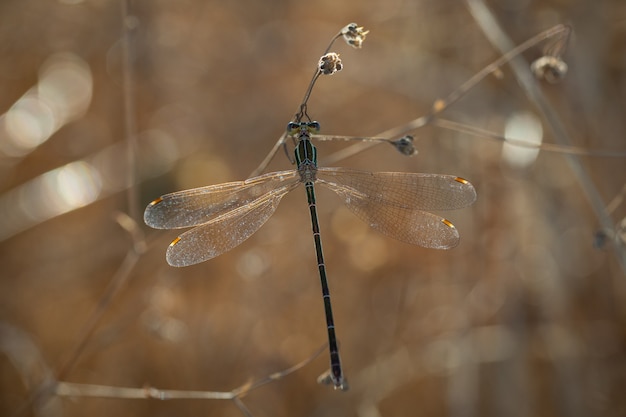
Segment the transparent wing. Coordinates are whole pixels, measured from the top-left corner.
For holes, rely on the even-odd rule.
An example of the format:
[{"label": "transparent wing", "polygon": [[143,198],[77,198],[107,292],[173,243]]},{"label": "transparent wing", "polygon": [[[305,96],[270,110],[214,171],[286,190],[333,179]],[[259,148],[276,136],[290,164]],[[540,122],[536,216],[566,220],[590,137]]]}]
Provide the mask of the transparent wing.
[{"label": "transparent wing", "polygon": [[211,259],[236,247],[257,231],[273,214],[283,196],[297,186],[300,182],[293,182],[272,191],[245,205],[225,213],[182,234],[171,243],[167,250],[166,257],[167,261],[170,265],[179,267],[193,265]]},{"label": "transparent wing", "polygon": [[446,175],[411,173],[374,173],[357,171],[340,168],[320,168],[317,174],[318,182],[330,188],[343,198],[348,208],[374,229],[390,237],[409,243],[429,248],[448,249],[458,245],[460,235],[452,223],[441,217],[422,210],[446,210],[464,207],[472,203],[476,197],[475,190],[469,182],[457,177]]},{"label": "transparent wing", "polygon": [[204,224],[221,215],[237,208],[247,205],[269,192],[287,184],[299,182],[299,176],[296,170],[269,173],[243,181],[233,182],[191,189],[167,194],[151,202],[146,208],[144,214],[144,221],[148,226],[159,229],[169,229],[184,228]]},{"label": "transparent wing", "polygon": [[473,186],[465,179],[451,175],[419,173],[391,172],[370,172],[360,171],[343,168],[319,168],[316,177],[324,183],[335,183],[339,188],[346,189],[347,193],[360,195],[381,204],[398,206],[411,209],[428,210],[450,210],[462,208],[472,204],[476,198],[476,192]]}]

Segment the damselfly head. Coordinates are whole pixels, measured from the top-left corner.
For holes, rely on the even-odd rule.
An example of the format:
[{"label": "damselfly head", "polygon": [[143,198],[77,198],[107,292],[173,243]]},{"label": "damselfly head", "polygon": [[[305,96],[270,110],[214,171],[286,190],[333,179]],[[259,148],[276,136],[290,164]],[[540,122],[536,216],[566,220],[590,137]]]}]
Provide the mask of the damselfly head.
[{"label": "damselfly head", "polygon": [[320,129],[320,124],[316,121],[311,121],[307,122],[289,122],[287,126],[287,133],[291,135],[296,135],[304,131],[310,133],[318,133]]}]

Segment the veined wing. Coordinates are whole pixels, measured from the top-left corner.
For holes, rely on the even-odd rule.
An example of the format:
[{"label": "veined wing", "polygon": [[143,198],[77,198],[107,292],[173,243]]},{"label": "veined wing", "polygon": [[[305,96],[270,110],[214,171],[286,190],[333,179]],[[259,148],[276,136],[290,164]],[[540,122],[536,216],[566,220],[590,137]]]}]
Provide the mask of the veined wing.
[{"label": "veined wing", "polygon": [[146,208],[144,214],[144,221],[148,226],[159,229],[173,229],[190,227],[206,223],[230,211],[249,204],[269,192],[288,184],[299,182],[300,178],[296,170],[269,173],[243,181],[233,182],[180,191],[164,195],[150,203]]},{"label": "veined wing", "polygon": [[168,263],[173,266],[187,266],[195,264],[211,259],[236,247],[257,231],[273,214],[283,196],[296,187],[300,182],[292,182],[270,191],[253,201],[213,218],[209,222],[200,225],[184,233],[174,240],[167,249],[166,258]]},{"label": "veined wing", "polygon": [[477,197],[474,187],[465,179],[451,175],[419,173],[391,172],[370,172],[360,171],[343,168],[318,168],[317,177],[324,185],[335,184],[334,190],[340,194],[340,190],[345,190],[344,195],[357,194],[369,200],[375,201],[380,204],[397,206],[409,209],[430,210],[449,210],[463,208],[473,203]]},{"label": "veined wing", "polygon": [[374,173],[357,171],[341,168],[320,168],[317,173],[318,182],[330,188],[343,198],[348,208],[373,228],[388,236],[404,242],[429,248],[448,249],[458,245],[459,233],[451,222],[441,217],[422,210],[444,210],[465,207],[475,200],[476,194],[472,185],[464,179],[446,175],[409,173]]}]

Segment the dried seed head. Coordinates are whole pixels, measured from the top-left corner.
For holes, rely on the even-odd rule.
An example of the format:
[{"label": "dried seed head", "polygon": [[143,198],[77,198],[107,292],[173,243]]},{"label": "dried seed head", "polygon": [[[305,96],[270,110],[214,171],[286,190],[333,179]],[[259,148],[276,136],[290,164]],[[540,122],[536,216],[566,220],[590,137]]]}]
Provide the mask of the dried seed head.
[{"label": "dried seed head", "polygon": [[552,84],[559,82],[564,78],[567,73],[568,67],[566,63],[561,58],[553,56],[543,56],[535,60],[531,65],[531,70],[536,78],[541,80],[544,79]]},{"label": "dried seed head", "polygon": [[404,155],[408,156],[412,156],[417,154],[418,152],[413,143],[414,137],[410,135],[407,135],[391,142],[398,151]]},{"label": "dried seed head", "polygon": [[331,52],[322,56],[319,61],[318,66],[321,73],[325,75],[329,75],[333,74],[338,71],[339,71],[344,67],[338,54],[333,52]]},{"label": "dried seed head", "polygon": [[363,42],[365,38],[369,31],[364,31],[363,27],[359,27],[356,23],[350,23],[341,30],[341,34],[346,42],[351,46],[358,49],[361,48]]}]

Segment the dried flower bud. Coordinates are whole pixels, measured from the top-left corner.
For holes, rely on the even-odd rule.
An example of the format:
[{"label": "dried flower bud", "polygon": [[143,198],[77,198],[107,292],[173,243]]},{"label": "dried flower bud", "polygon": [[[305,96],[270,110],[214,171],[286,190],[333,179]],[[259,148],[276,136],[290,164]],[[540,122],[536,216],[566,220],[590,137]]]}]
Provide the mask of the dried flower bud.
[{"label": "dried flower bud", "polygon": [[341,30],[341,34],[348,45],[358,49],[361,48],[363,42],[365,38],[369,31],[364,31],[363,27],[359,27],[356,23],[350,23]]},{"label": "dried flower bud", "polygon": [[329,75],[341,70],[344,67],[338,54],[333,52],[330,52],[321,57],[318,64],[318,67],[321,73],[325,75]]},{"label": "dried flower bud", "polygon": [[554,84],[562,80],[566,75],[568,68],[567,64],[559,57],[551,56],[543,56],[535,60],[531,65],[531,70],[537,79],[544,79],[550,83]]},{"label": "dried flower bud", "polygon": [[390,142],[398,151],[404,155],[409,156],[414,155],[418,153],[413,144],[414,137],[410,135],[406,135],[398,139]]}]

